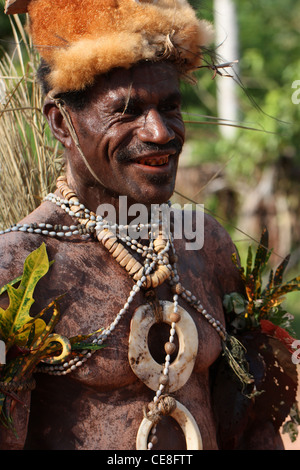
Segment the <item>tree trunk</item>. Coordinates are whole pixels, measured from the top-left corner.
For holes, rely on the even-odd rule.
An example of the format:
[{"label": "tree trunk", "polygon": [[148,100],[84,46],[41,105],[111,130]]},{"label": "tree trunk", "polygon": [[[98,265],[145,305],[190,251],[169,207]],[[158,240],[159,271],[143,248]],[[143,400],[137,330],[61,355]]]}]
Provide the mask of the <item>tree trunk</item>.
[{"label": "tree trunk", "polygon": [[[217,50],[217,54],[220,58],[218,62],[223,63],[232,62],[238,59],[238,27],[234,0],[214,0],[214,13],[215,35]],[[217,76],[217,91],[218,117],[223,120],[228,120],[230,124],[235,124],[238,120],[238,113],[237,84],[231,77],[224,77]],[[234,137],[236,130],[234,127],[226,126],[220,126],[220,132],[226,138],[230,138]],[[235,76],[238,70],[237,64],[234,64],[231,69],[230,67],[219,70],[224,74],[228,74]]]}]

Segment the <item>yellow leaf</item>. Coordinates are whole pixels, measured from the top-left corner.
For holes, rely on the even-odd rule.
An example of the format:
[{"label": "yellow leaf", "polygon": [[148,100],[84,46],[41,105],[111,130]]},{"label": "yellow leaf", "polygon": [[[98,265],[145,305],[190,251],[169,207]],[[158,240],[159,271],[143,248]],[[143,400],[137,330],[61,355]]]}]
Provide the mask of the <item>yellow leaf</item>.
[{"label": "yellow leaf", "polygon": [[[33,297],[33,293],[37,283],[48,271],[50,265],[44,242],[40,247],[28,255],[25,261],[24,266],[23,273],[19,287],[16,289],[10,285],[7,286],[7,291],[10,302],[9,306],[6,310],[0,309],[0,338],[6,343],[7,349],[14,343],[14,339],[18,334],[20,329],[23,329],[28,322],[32,323],[32,318],[30,315],[30,309],[34,301]],[[39,323],[39,329],[42,324]]]}]

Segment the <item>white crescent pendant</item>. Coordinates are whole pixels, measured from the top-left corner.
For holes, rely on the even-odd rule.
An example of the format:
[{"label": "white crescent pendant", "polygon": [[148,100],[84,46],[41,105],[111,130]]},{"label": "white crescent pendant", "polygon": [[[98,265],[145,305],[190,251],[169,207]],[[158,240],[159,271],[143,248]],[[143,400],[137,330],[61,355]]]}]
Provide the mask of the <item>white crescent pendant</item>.
[{"label": "white crescent pendant", "polygon": [[[189,411],[180,403],[176,400],[176,408],[170,415],[177,421],[181,428],[185,436],[187,450],[203,450],[203,447],[201,435],[199,429],[195,420]],[[154,423],[146,418],[144,418],[140,426],[137,434],[136,443],[136,450],[147,450],[148,440],[148,436]]]},{"label": "white crescent pendant", "polygon": [[[149,305],[144,305],[136,309],[131,321],[128,356],[130,365],[133,371],[138,378],[152,390],[157,390],[159,379],[163,372],[164,364],[157,363],[150,354],[148,343],[148,336],[150,329],[156,322],[154,314]],[[176,333],[179,341],[179,350],[176,359],[169,365],[169,377],[168,392],[171,393],[183,387],[189,378],[193,370],[198,348],[198,335],[195,323],[187,311],[178,305],[178,312],[181,317],[175,326]],[[173,303],[166,301],[159,301],[162,308],[162,321],[171,325],[170,315],[173,313]]]}]

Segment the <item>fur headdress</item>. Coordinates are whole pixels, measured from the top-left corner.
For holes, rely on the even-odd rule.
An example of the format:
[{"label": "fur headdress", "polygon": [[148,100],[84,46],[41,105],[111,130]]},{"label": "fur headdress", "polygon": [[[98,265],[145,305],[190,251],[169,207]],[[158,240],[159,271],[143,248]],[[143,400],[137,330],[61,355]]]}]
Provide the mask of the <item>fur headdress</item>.
[{"label": "fur headdress", "polygon": [[95,76],[107,72],[116,67],[128,68],[142,60],[157,61],[167,59],[174,62],[182,73],[189,74],[201,64],[201,50],[211,39],[211,26],[203,20],[198,20],[194,11],[187,0],[17,0],[6,0],[6,14],[22,13],[29,12],[29,30],[36,48],[51,70],[47,80],[52,89],[61,92],[80,90],[93,83]]}]

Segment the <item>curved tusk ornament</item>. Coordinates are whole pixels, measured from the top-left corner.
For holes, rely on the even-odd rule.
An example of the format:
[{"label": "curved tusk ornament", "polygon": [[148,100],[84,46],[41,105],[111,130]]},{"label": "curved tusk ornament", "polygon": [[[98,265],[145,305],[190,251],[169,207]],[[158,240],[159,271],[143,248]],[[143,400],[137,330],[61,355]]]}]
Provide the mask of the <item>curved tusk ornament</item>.
[{"label": "curved tusk ornament", "polygon": [[[196,326],[190,314],[184,309],[178,305],[177,309],[180,319],[174,323],[171,319],[174,312],[174,304],[168,301],[160,301],[161,313],[161,322],[169,324],[174,328],[178,338],[179,346],[177,355],[174,361],[168,366],[168,393],[175,392],[184,386],[190,377],[193,370],[198,350],[198,335]],[[160,378],[164,372],[164,364],[160,364],[154,360],[149,350],[148,339],[149,332],[151,328],[157,321],[153,310],[150,305],[143,305],[136,309],[132,318],[130,328],[128,356],[129,362],[132,369],[135,374],[146,386],[155,391]],[[185,437],[187,450],[202,450],[203,446],[200,431],[195,420],[189,411],[179,402],[174,399],[176,407],[168,414],[177,421],[183,432]],[[148,450],[148,444],[149,434],[153,426],[153,420],[144,417],[139,428],[136,439],[136,450]]]},{"label": "curved tusk ornament", "polygon": [[[164,366],[156,362],[151,355],[148,346],[148,336],[150,329],[156,322],[154,314],[149,305],[144,305],[136,309],[131,322],[128,356],[130,365],[136,376],[146,385],[152,390],[156,391],[158,382],[163,370]],[[178,312],[181,318],[175,327],[179,342],[179,350],[176,359],[170,364],[169,371],[169,385],[168,390],[171,393],[183,387],[189,378],[193,370],[198,349],[198,336],[196,326],[192,318],[186,310],[178,306]],[[166,301],[159,301],[162,308],[162,321],[168,324],[171,324],[170,316],[173,312],[173,303]]]},{"label": "curved tusk ornament", "polygon": [[[176,401],[176,407],[174,411],[170,414],[177,422],[180,426],[185,436],[187,450],[203,450],[203,447],[201,435],[199,429],[195,420],[191,414],[180,402]],[[149,434],[153,425],[153,421],[144,418],[140,426],[137,434],[136,443],[136,450],[147,450],[147,447]]]}]

